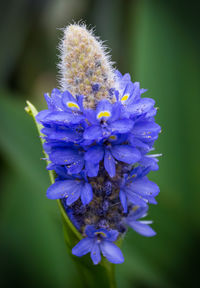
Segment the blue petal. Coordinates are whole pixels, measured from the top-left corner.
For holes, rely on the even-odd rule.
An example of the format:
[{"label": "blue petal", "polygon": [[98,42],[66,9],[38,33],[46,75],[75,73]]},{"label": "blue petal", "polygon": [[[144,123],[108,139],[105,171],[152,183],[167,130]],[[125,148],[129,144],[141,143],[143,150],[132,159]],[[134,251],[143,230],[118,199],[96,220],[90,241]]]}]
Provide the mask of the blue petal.
[{"label": "blue petal", "polygon": [[156,232],[148,225],[139,221],[131,220],[133,219],[129,218],[127,220],[128,225],[138,233],[142,235],[147,237],[151,237],[156,235]]},{"label": "blue petal", "polygon": [[94,238],[95,236],[96,229],[94,225],[87,225],[85,229],[85,231],[86,235],[90,238]]},{"label": "blue petal", "polygon": [[122,190],[121,189],[119,195],[122,206],[124,210],[124,211],[122,212],[127,213],[127,200],[126,193]]},{"label": "blue petal", "polygon": [[67,201],[66,199],[66,204],[70,206],[72,204],[79,199],[81,192],[81,186],[79,183],[75,189],[70,191],[68,194]]},{"label": "blue petal", "polygon": [[108,231],[108,235],[106,239],[107,240],[113,242],[117,240],[119,233],[117,230],[110,230]]},{"label": "blue petal", "polygon": [[121,133],[121,134],[129,132],[133,127],[133,121],[129,119],[124,119],[120,120],[117,120],[113,122],[109,125],[109,130],[113,133],[118,132],[116,133]]},{"label": "blue petal", "polygon": [[145,216],[146,216],[148,210],[148,206],[146,207],[139,207],[135,210],[132,212],[131,213],[129,217],[127,217],[133,220],[136,220]]},{"label": "blue petal", "polygon": [[61,165],[65,165],[73,163],[81,160],[82,158],[82,156],[80,156],[77,150],[75,150],[68,148],[56,148],[49,156],[51,161],[56,164]]},{"label": "blue petal", "polygon": [[84,160],[81,158],[76,161],[68,165],[67,166],[67,172],[70,174],[78,174],[82,171],[84,164]]},{"label": "blue petal", "polygon": [[99,244],[95,242],[92,248],[91,253],[90,255],[92,260],[95,265],[97,265],[101,260],[101,256],[100,251]]},{"label": "blue petal", "polygon": [[96,111],[92,109],[85,109],[84,112],[85,117],[87,118],[88,122],[94,125],[98,125],[99,123],[99,122],[96,118]]},{"label": "blue petal", "polygon": [[57,181],[48,188],[47,193],[47,197],[50,199],[58,199],[66,197],[68,197],[68,196],[72,191],[76,191],[78,186],[80,186],[78,181],[73,180],[64,180],[60,181]]},{"label": "blue petal", "polygon": [[66,112],[60,111],[50,112],[43,120],[40,120],[41,123],[46,124],[51,124],[64,125],[75,124],[79,124],[82,120],[83,122],[84,118],[82,115],[73,113]]},{"label": "blue petal", "polygon": [[48,140],[58,140],[68,142],[79,142],[81,139],[81,135],[72,130],[68,129],[64,129],[50,128],[44,128],[43,130],[42,128],[42,133],[48,136]]},{"label": "blue petal", "polygon": [[94,163],[98,163],[102,160],[104,155],[104,151],[102,147],[103,146],[93,146],[89,148],[87,152],[85,152],[85,156],[84,157],[86,161],[90,161]]},{"label": "blue petal", "polygon": [[112,117],[108,119],[108,121],[106,122],[110,123],[115,121],[120,118],[120,114],[121,112],[122,106],[120,102],[116,102],[112,104]]},{"label": "blue petal", "polygon": [[120,100],[122,104],[126,106],[126,107],[133,103],[134,101],[140,97],[139,82],[134,82],[136,83],[129,82],[126,86],[122,96]]},{"label": "blue petal", "polygon": [[100,126],[94,125],[95,126],[91,126],[87,128],[86,129],[84,132],[83,137],[88,140],[98,140],[102,138],[102,130]]},{"label": "blue petal", "polygon": [[155,171],[159,169],[159,167],[157,163],[158,161],[159,160],[155,158],[150,156],[151,155],[149,155],[142,157],[142,159],[140,160],[140,164],[145,167],[150,167],[151,169],[151,170]]},{"label": "blue petal", "polygon": [[85,164],[85,170],[87,174],[87,176],[92,177],[96,177],[98,175],[99,167],[99,163],[93,163],[90,161],[86,161]]},{"label": "blue petal", "polygon": [[100,246],[103,256],[107,258],[108,261],[115,264],[119,264],[124,262],[124,258],[122,253],[119,247],[118,247],[113,243],[105,240],[101,242]]},{"label": "blue petal", "polygon": [[65,91],[64,93],[63,91],[62,98],[62,103],[65,108],[69,111],[71,110],[72,111],[79,111],[80,109],[80,108],[76,100],[69,91]]},{"label": "blue petal", "polygon": [[[139,99],[140,99],[140,84],[139,82],[131,83],[133,82],[129,83],[128,84],[125,89],[123,95],[122,100],[121,98],[122,103],[126,106],[126,108],[134,102]],[[126,95],[128,95],[128,99],[124,101],[123,102],[123,97]]]},{"label": "blue petal", "polygon": [[90,252],[92,248],[93,244],[93,239],[87,238],[85,238],[81,240],[80,241],[76,246],[72,248],[72,254],[77,256],[80,257]]},{"label": "blue petal", "polygon": [[132,146],[137,148],[141,149],[146,152],[149,151],[150,148],[149,145],[136,138],[133,134],[130,134],[128,138],[128,140]]},{"label": "blue petal", "polygon": [[89,183],[85,183],[81,188],[81,200],[83,204],[84,205],[85,205],[89,204],[93,197],[93,193],[91,185]]},{"label": "blue petal", "polygon": [[133,131],[132,133],[138,138],[146,142],[150,142],[156,140],[158,137],[158,133],[160,133],[161,129],[159,125],[152,121],[152,122],[145,121],[141,121],[137,123],[136,123],[133,129]]},{"label": "blue petal", "polygon": [[51,93],[51,97],[52,105],[54,106],[53,110],[64,110],[64,108],[62,104],[62,93],[58,90],[60,89],[54,88]]},{"label": "blue petal", "polygon": [[127,106],[127,111],[131,113],[132,115],[133,113],[135,117],[136,116],[146,113],[151,110],[152,107],[154,106],[155,102],[153,99],[149,98],[143,98],[141,99],[135,103],[131,105]]},{"label": "blue petal", "polygon": [[113,156],[118,160],[129,164],[133,164],[139,161],[141,157],[139,150],[128,145],[116,145],[112,147],[111,151]]},{"label": "blue petal", "polygon": [[109,150],[105,150],[104,163],[105,168],[111,178],[115,176],[116,169],[115,166],[115,161],[112,155]]},{"label": "blue petal", "polygon": [[154,117],[157,113],[157,109],[153,107],[145,114],[145,119],[150,118],[148,120]]},{"label": "blue petal", "polygon": [[143,199],[145,198],[143,197],[142,196],[135,193],[131,190],[126,188],[126,190],[125,190],[128,200],[133,204],[137,206],[146,207],[147,207],[147,203],[148,203],[147,199]]},{"label": "blue petal", "polygon": [[43,110],[39,112],[36,116],[37,117],[35,117],[37,122],[39,123],[43,123],[44,120],[47,116],[48,115],[52,112],[48,110]]},{"label": "blue petal", "polygon": [[103,120],[108,120],[111,116],[112,118],[112,104],[107,100],[102,100],[98,103],[96,111],[96,119],[100,121]]},{"label": "blue petal", "polygon": [[159,191],[160,191],[158,185],[155,183],[149,180],[145,177],[141,178],[139,178],[134,180],[129,186],[129,190],[130,188],[133,192],[145,197],[146,196],[154,197],[158,195]]},{"label": "blue petal", "polygon": [[53,110],[54,108],[53,102],[51,98],[47,92],[46,94],[45,92],[44,97],[47,103],[48,107],[49,110]]}]

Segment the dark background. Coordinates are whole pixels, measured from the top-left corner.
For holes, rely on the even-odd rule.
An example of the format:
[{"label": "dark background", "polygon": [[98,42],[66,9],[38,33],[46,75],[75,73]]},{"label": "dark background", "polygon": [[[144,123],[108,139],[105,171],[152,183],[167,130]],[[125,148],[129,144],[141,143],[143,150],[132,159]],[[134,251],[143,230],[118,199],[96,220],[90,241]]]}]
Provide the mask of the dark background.
[{"label": "dark background", "polygon": [[156,153],[163,153],[159,171],[151,175],[151,179],[159,184],[161,192],[158,198],[159,205],[150,207],[149,219],[155,220],[153,226],[158,235],[153,238],[146,238],[129,231],[123,243],[122,249],[125,256],[125,263],[116,267],[118,287],[150,288],[197,287],[199,282],[200,209],[199,168],[200,128],[199,130],[200,98],[199,94],[200,64],[199,9],[195,1],[174,1],[88,0],[40,0],[1,1],[0,1],[0,157],[1,162],[0,201],[0,280],[3,287],[80,287],[80,281],[74,265],[66,252],[62,230],[61,219],[56,201],[48,200],[45,195],[46,190],[50,183],[44,162],[40,160],[42,151],[33,120],[24,112],[25,100],[29,100],[39,109],[44,107],[43,93],[59,85],[56,80],[57,74],[58,52],[57,47],[62,34],[59,29],[74,21],[83,20],[96,27],[96,34],[100,36],[112,50],[112,58],[122,73],[130,72],[134,81],[140,81],[143,88],[148,88],[147,96],[154,98],[159,109],[156,120],[162,127],[163,131],[156,145]]}]

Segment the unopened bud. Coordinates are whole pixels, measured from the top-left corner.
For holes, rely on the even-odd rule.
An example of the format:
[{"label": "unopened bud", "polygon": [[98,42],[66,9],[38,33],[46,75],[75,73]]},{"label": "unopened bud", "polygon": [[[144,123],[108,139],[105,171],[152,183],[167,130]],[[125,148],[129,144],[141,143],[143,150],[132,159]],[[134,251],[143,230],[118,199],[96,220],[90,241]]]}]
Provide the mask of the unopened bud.
[{"label": "unopened bud", "polygon": [[114,84],[114,75],[112,65],[106,52],[105,48],[99,40],[93,36],[92,32],[88,31],[85,26],[75,25],[68,25],[64,31],[64,38],[60,46],[61,54],[61,62],[59,66],[61,74],[61,80],[60,82],[62,91],[68,90],[73,96],[78,95],[84,95],[84,99],[83,103],[85,108],[94,108],[97,101],[104,99],[109,99],[112,103],[110,90]]}]

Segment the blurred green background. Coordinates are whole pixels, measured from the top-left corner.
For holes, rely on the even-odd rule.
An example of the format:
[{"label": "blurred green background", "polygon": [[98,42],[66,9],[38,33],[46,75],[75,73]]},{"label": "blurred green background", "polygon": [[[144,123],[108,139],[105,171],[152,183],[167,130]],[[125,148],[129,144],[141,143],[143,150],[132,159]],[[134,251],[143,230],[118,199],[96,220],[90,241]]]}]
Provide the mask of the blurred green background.
[{"label": "blurred green background", "polygon": [[6,1],[0,0],[0,9],[0,157],[1,161],[0,220],[0,255],[1,259],[0,276],[2,287],[80,287],[81,283],[74,264],[67,254],[62,231],[62,225],[57,203],[46,198],[45,193],[50,183],[44,161],[41,161],[42,151],[36,129],[32,120],[24,111],[25,100],[29,100],[40,109],[44,107],[43,93],[59,85],[56,80],[58,57],[57,47],[62,34],[59,29],[74,21],[83,20],[96,27],[96,34],[100,36],[112,50],[112,57],[121,73],[130,72],[134,81],[140,81],[143,88],[148,88],[146,95],[155,99],[159,110],[156,120],[162,126],[163,132],[156,144],[156,153],[163,153],[159,171],[151,175],[151,179],[159,184],[161,192],[158,198],[159,205],[151,207],[149,218],[154,220],[153,226],[157,232],[157,237],[148,239],[129,231],[123,243],[123,252],[125,256],[125,263],[116,267],[118,287],[154,288],[193,287],[198,287],[200,230],[199,150],[200,146],[199,117],[200,101],[199,92],[200,70],[200,59],[199,14],[198,1],[174,1],[88,0],[34,0],[12,0]]}]

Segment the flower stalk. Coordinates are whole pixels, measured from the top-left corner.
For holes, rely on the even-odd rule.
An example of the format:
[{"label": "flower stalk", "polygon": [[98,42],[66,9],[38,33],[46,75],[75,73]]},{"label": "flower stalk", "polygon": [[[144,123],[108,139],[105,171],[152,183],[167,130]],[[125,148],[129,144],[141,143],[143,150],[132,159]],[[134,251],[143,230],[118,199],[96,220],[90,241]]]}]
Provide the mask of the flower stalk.
[{"label": "flower stalk", "polygon": [[138,233],[149,238],[157,233],[149,226],[153,222],[140,219],[147,215],[149,204],[157,204],[155,197],[159,194],[158,185],[147,178],[148,172],[158,170],[158,154],[150,154],[154,149],[154,143],[162,129],[155,121],[156,110],[154,99],[141,97],[146,90],[141,88],[138,82],[132,82],[129,74],[122,75],[119,71],[115,70],[101,42],[83,25],[70,25],[64,31],[64,37],[60,46],[61,56],[61,62],[59,66],[61,74],[61,90],[53,89],[51,95],[45,94],[48,109],[38,112],[31,103],[27,102],[26,110],[34,119],[42,142],[50,178],[51,184],[47,191],[47,198],[52,199],[57,199],[64,223],[64,235],[68,250],[75,262],[84,287],[115,287],[114,270],[114,264],[120,264],[124,262],[124,257],[119,246],[129,226]]}]

